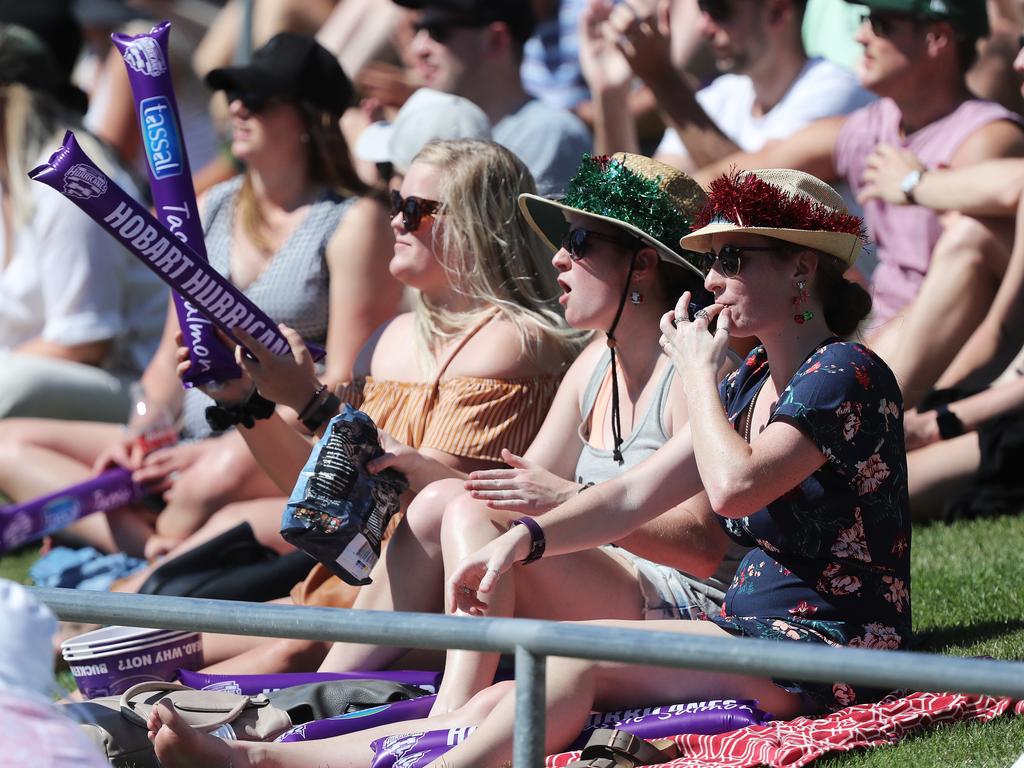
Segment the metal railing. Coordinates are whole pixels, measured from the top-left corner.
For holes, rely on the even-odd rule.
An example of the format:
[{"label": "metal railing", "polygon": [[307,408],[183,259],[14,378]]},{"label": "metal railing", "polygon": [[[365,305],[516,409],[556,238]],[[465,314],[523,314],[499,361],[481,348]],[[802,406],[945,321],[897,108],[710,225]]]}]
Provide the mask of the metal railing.
[{"label": "metal railing", "polygon": [[480,618],[307,607],[173,597],[77,591],[65,589],[33,588],[33,593],[63,620],[273,637],[326,640],[433,649],[455,648],[515,654],[516,703],[513,767],[534,768],[544,763],[544,681],[547,655],[715,671],[823,682],[842,681],[879,688],[961,692],[1024,698],[1024,663],[951,657],[917,652],[825,647],[794,642],[747,639],[723,642],[720,638],[683,635],[674,633],[522,619]]}]

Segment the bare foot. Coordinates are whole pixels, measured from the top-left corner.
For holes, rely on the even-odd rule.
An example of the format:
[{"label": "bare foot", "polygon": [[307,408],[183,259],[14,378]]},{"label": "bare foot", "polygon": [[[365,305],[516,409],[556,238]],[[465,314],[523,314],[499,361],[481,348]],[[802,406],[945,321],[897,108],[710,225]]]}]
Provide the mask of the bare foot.
[{"label": "bare foot", "polygon": [[167,768],[241,768],[249,761],[240,761],[228,743],[218,737],[198,731],[187,724],[165,701],[161,701],[153,709],[148,722],[149,736],[161,765]]}]

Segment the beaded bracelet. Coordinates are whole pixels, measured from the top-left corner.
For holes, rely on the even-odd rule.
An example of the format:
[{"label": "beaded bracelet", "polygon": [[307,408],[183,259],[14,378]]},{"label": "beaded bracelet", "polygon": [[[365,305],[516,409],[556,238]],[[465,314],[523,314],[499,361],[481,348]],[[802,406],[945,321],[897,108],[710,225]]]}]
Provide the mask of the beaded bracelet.
[{"label": "beaded bracelet", "polygon": [[310,399],[303,408],[299,411],[298,416],[299,420],[302,421],[310,416],[312,412],[319,403],[322,395],[327,389],[327,385],[321,382]]}]

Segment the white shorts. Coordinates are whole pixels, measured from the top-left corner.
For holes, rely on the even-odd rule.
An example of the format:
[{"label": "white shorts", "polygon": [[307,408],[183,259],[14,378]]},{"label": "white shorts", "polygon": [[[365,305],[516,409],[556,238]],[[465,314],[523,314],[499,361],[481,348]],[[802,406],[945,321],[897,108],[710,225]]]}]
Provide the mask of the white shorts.
[{"label": "white shorts", "polygon": [[718,614],[725,596],[724,591],[675,569],[643,558],[615,545],[607,545],[600,548],[622,562],[632,571],[642,591],[644,620],[685,619],[701,620],[709,616]]}]

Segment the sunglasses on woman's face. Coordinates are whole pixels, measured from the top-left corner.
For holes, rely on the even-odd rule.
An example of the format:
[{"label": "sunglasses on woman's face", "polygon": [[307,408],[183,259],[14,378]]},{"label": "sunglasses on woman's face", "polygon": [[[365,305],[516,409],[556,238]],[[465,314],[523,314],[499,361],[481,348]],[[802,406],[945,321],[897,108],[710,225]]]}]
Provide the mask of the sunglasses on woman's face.
[{"label": "sunglasses on woman's face", "polygon": [[263,93],[231,90],[226,92],[228,103],[230,104],[237,100],[242,104],[246,111],[253,115],[261,113],[271,106],[279,101],[279,97]]},{"label": "sunglasses on woman's face", "polygon": [[706,273],[710,272],[716,262],[720,265],[721,273],[727,277],[734,277],[739,274],[742,265],[741,258],[744,253],[751,252],[774,252],[787,250],[787,246],[743,246],[725,245],[718,252],[710,251],[700,254],[699,266],[702,271]]},{"label": "sunglasses on woman's face", "polygon": [[401,212],[403,229],[408,233],[412,233],[419,229],[423,217],[434,214],[440,208],[440,202],[413,196],[403,198],[397,190],[391,190],[391,214],[392,218]]},{"label": "sunglasses on woman's face", "polygon": [[614,244],[627,249],[638,249],[642,244],[637,240],[630,240],[626,238],[609,235],[581,228],[577,228],[569,231],[564,235],[561,246],[569,255],[572,260],[579,261],[586,257],[589,239],[594,239]]}]

